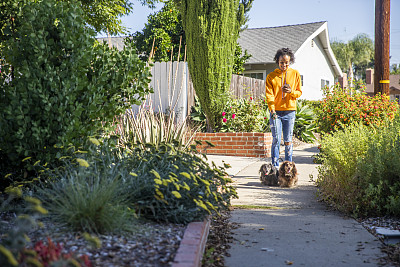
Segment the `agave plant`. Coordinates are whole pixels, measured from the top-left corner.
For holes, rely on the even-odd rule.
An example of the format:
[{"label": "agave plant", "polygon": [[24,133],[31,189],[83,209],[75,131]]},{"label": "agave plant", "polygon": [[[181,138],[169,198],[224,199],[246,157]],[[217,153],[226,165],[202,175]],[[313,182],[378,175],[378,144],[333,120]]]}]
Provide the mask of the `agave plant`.
[{"label": "agave plant", "polygon": [[157,147],[162,143],[166,143],[173,144],[181,149],[187,149],[193,141],[194,134],[197,132],[197,128],[190,128],[185,119],[183,122],[178,122],[176,112],[171,112],[163,113],[154,111],[151,105],[142,104],[136,112],[129,110],[118,119],[116,132],[119,137],[119,145],[124,148],[129,149],[132,144],[141,143],[153,144]]},{"label": "agave plant", "polygon": [[294,128],[294,135],[299,139],[304,142],[311,143],[316,139],[314,133],[317,129],[315,121],[316,120],[316,116],[313,111],[312,107],[309,105],[304,101],[298,101],[297,104],[296,118]]}]

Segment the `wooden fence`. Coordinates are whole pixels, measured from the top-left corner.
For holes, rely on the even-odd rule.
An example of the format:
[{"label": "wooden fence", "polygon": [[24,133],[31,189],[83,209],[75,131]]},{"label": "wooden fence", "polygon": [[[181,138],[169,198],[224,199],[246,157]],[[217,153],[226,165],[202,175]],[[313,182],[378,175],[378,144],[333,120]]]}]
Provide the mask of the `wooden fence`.
[{"label": "wooden fence", "polygon": [[230,87],[230,91],[235,98],[244,98],[253,97],[253,99],[257,99],[262,97],[265,96],[265,81],[263,80],[233,74],[232,77]]},{"label": "wooden fence", "polygon": [[[175,111],[180,119],[180,120],[184,120],[189,113],[191,108],[194,104],[195,91],[189,73],[187,63],[183,62],[156,62],[151,70],[152,76],[150,85],[153,89],[154,93],[150,94],[147,99],[146,104],[151,106],[157,111],[165,112],[166,110]],[[233,97],[238,98],[246,98],[253,97],[254,100],[265,95],[265,81],[248,77],[233,74],[230,86],[230,91]],[[138,110],[137,105],[132,110]]]}]

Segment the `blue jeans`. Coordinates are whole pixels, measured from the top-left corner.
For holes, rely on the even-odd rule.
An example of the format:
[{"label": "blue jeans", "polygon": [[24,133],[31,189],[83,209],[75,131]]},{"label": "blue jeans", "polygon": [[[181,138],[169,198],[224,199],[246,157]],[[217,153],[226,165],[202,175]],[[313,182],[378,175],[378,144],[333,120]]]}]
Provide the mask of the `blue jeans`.
[{"label": "blue jeans", "polygon": [[293,148],[292,139],[295,120],[296,114],[294,110],[292,111],[276,111],[277,118],[275,119],[272,118],[272,112],[270,115],[270,126],[273,139],[272,143],[271,152],[272,164],[277,167],[279,167],[279,158],[280,150],[281,134],[283,130],[283,138],[285,143],[290,142],[289,146],[285,144],[285,161],[292,161]]}]

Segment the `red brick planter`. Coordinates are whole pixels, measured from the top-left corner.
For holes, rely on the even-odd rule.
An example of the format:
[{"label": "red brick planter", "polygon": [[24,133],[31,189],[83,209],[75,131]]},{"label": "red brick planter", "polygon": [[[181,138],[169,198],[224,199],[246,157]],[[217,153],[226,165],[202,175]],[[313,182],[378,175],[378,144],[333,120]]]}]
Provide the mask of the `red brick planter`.
[{"label": "red brick planter", "polygon": [[270,157],[270,149],[272,141],[272,137],[271,133],[247,132],[241,132],[237,133],[198,133],[194,136],[194,140],[207,141],[215,145],[215,147],[212,147],[205,142],[201,145],[196,146],[198,150],[204,153],[208,154],[225,155],[232,156],[255,157],[261,157],[263,158]]}]

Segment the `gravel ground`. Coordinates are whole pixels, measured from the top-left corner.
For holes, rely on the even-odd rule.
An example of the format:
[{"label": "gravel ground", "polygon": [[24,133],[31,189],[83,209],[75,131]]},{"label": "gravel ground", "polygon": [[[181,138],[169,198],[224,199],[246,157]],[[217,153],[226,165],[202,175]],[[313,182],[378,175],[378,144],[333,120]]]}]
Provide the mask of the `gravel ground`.
[{"label": "gravel ground", "polygon": [[371,218],[360,219],[359,221],[368,231],[379,239],[384,245],[382,250],[387,253],[387,258],[386,260],[391,262],[396,266],[400,266],[400,243],[393,245],[386,244],[383,236],[376,233],[376,227],[383,227],[392,230],[400,230],[400,218],[386,217],[375,217]]},{"label": "gravel ground", "polygon": [[[106,267],[135,266],[146,267],[171,266],[186,228],[184,225],[168,224],[149,222],[142,222],[135,227],[137,230],[135,234],[127,235],[96,235],[101,242],[101,248],[92,248],[80,233],[73,233],[64,227],[55,224],[43,219],[44,227],[31,232],[28,235],[31,240],[31,245],[40,240],[46,241],[49,236],[53,242],[62,244],[64,254],[72,252],[79,256],[84,254],[88,255],[93,266]],[[0,214],[0,219],[6,228],[13,227],[9,215]]]}]

